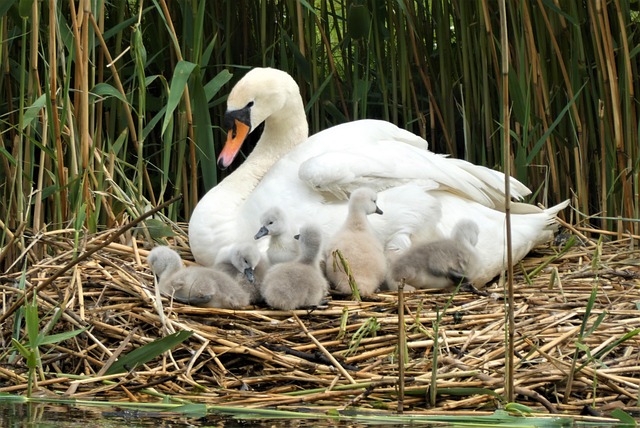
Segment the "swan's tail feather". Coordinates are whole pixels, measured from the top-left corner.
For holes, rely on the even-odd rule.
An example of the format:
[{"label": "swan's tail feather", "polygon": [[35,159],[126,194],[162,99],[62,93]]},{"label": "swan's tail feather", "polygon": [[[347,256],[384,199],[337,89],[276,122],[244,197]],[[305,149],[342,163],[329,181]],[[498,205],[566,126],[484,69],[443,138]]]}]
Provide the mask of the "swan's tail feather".
[{"label": "swan's tail feather", "polygon": [[[461,159],[449,158],[448,161],[455,164],[481,181],[486,186],[482,190],[498,205],[504,198],[504,173],[485,167],[477,165]],[[515,178],[510,176],[511,196],[517,200],[523,200],[525,196],[531,194],[531,190],[526,186]]]},{"label": "swan's tail feather", "polygon": [[551,207],[544,210],[545,213],[550,216],[555,217],[558,213],[569,205],[570,201],[569,199],[566,200],[556,205]]},{"label": "swan's tail feather", "polygon": [[570,200],[568,199],[556,205],[551,207],[544,210],[544,212],[548,217],[547,224],[552,230],[556,231],[559,225],[557,221],[557,214],[569,205]]}]

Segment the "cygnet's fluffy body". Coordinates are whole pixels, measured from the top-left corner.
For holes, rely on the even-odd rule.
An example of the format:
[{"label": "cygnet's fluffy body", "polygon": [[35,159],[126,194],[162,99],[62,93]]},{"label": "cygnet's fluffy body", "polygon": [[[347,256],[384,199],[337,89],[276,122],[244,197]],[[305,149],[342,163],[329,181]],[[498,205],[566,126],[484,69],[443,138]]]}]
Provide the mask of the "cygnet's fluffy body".
[{"label": "cygnet's fluffy body", "polygon": [[250,295],[250,300],[253,305],[262,302],[260,291],[260,284],[264,278],[269,265],[266,259],[262,255],[257,246],[252,242],[245,242],[232,245],[228,252],[223,253],[219,253],[215,267],[235,279]]},{"label": "cygnet's fluffy body", "polygon": [[425,243],[419,243],[413,246],[405,253],[396,258],[392,264],[391,271],[393,280],[399,282],[404,278],[406,283],[416,288],[440,289],[456,285],[461,282],[471,282],[476,272],[477,267],[475,248],[478,238],[479,230],[478,225],[472,220],[462,220],[455,225],[452,237]]},{"label": "cygnet's fluffy body", "polygon": [[299,241],[293,238],[296,233],[288,222],[288,218],[283,210],[277,207],[271,207],[260,217],[261,227],[255,236],[255,239],[259,239],[265,236],[270,236],[269,246],[266,253],[270,264],[273,265],[279,263],[295,260],[299,253]]},{"label": "cygnet's fluffy body", "polygon": [[147,260],[158,280],[158,288],[162,294],[169,296],[180,302],[197,306],[219,308],[238,308],[249,305],[250,299],[249,291],[244,289],[229,275],[215,269],[198,266],[185,267],[178,253],[166,246],[158,246],[150,251]]},{"label": "cygnet's fluffy body", "polygon": [[262,295],[266,303],[273,308],[284,310],[292,310],[301,308],[318,306],[324,299],[328,291],[328,284],[319,267],[319,263],[322,233],[316,226],[308,225],[301,228],[299,236],[300,246],[300,255],[295,261],[285,262],[274,265],[268,270],[261,286]]},{"label": "cygnet's fluffy body", "polygon": [[367,188],[359,188],[352,193],[349,202],[349,207],[346,219],[342,226],[332,238],[326,249],[326,257],[325,274],[334,288],[341,294],[351,294],[351,288],[348,277],[338,260],[334,261],[334,252],[338,249],[347,262],[357,284],[360,295],[364,296],[371,295],[384,283],[387,270],[387,264],[382,243],[378,239],[367,218],[369,214],[382,214],[382,210],[377,206],[377,195],[374,190]]}]

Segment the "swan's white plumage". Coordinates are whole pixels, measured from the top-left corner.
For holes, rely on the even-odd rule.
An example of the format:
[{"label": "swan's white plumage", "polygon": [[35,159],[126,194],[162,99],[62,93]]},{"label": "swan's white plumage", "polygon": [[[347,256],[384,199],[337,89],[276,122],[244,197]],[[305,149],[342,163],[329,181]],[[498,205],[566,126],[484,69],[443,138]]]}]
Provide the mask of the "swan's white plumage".
[{"label": "swan's white plumage", "polygon": [[[274,204],[285,210],[293,224],[302,224],[311,219],[319,223],[326,237],[331,236],[340,226],[346,215],[348,194],[356,188],[364,185],[378,191],[380,204],[384,200],[385,211],[399,214],[382,216],[371,223],[388,251],[401,251],[407,248],[414,233],[428,239],[433,232],[433,222],[424,211],[424,206],[431,213],[442,212],[442,219],[437,226],[437,237],[449,236],[452,228],[461,215],[477,217],[481,230],[477,249],[483,253],[487,281],[504,268],[504,213],[498,210],[504,203],[503,188],[504,176],[499,172],[464,161],[428,152],[425,140],[388,122],[376,120],[359,120],[335,126],[308,137],[308,127],[303,105],[296,82],[286,73],[275,69],[255,68],[235,85],[228,98],[228,112],[229,116],[245,111],[250,119],[250,131],[265,121],[263,133],[257,145],[241,166],[202,198],[192,214],[189,229],[191,250],[197,262],[212,266],[218,253],[239,240],[250,240],[260,227],[260,215]],[[530,204],[514,204],[512,210],[514,260],[520,260],[532,247],[552,239],[556,213],[566,206],[567,202],[543,211]],[[522,184],[511,178],[513,196],[520,198],[531,192]],[[418,208],[412,208],[406,197],[405,192],[416,194]],[[230,161],[228,153],[224,152],[220,157],[227,165]]]}]

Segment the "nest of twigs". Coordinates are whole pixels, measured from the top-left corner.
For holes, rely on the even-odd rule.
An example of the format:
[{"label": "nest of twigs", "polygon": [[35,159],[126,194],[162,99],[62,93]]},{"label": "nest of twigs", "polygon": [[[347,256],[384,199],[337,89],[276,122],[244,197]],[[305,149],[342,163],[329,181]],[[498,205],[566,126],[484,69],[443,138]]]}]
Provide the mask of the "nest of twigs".
[{"label": "nest of twigs", "polygon": [[[451,299],[453,290],[434,290],[404,293],[405,353],[404,376],[400,376],[398,293],[380,293],[371,301],[330,300],[327,305],[311,311],[278,311],[263,307],[249,307],[243,310],[220,310],[190,307],[162,298],[163,308],[158,310],[152,274],[146,262],[148,241],[123,234],[118,241],[105,245],[113,231],[79,238],[73,231],[58,231],[33,237],[23,256],[35,261],[37,248],[50,254],[24,268],[26,293],[18,288],[22,273],[9,274],[2,282],[2,358],[0,368],[0,392],[25,393],[29,383],[27,363],[14,349],[11,338],[27,343],[25,324],[15,325],[24,296],[30,302],[35,292],[42,329],[58,307],[64,312],[48,334],[87,328],[83,333],[65,341],[39,346],[42,370],[33,381],[35,390],[76,398],[149,401],[156,394],[227,406],[292,408],[303,404],[342,409],[349,407],[397,410],[399,399],[404,410],[431,412],[493,410],[504,405],[506,315],[501,281],[489,285],[487,297],[460,291]],[[632,247],[633,238],[597,243],[588,240],[568,249],[556,243],[537,249],[515,268],[514,384],[516,401],[539,411],[577,414],[587,407],[604,413],[616,407],[634,410],[637,406],[640,381],[640,338],[636,335],[640,322],[640,252]],[[172,332],[190,329],[194,334],[167,353],[121,373],[105,376],[110,366],[121,357]],[[183,230],[168,242],[188,260],[190,256]],[[91,254],[79,262],[73,261],[84,254]]]}]

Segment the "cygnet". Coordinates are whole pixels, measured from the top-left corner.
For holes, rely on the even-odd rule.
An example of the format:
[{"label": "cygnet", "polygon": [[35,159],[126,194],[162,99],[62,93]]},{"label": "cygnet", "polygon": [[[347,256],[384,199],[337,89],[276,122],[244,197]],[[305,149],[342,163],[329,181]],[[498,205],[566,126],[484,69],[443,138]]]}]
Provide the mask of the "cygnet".
[{"label": "cygnet", "polygon": [[266,252],[270,265],[295,260],[299,253],[299,241],[294,238],[295,232],[292,226],[288,223],[288,219],[284,211],[278,207],[271,207],[260,217],[261,227],[254,238],[259,239],[265,236],[270,236],[269,246]]},{"label": "cygnet", "polygon": [[453,286],[471,281],[478,266],[476,266],[475,246],[478,240],[479,230],[478,226],[473,220],[462,220],[454,226],[452,237],[429,242],[415,244],[406,252],[398,257],[392,262],[391,273],[393,280],[397,282],[404,278],[406,283],[416,288],[423,288],[438,289]]},{"label": "cygnet", "polygon": [[245,289],[249,291],[251,304],[256,304],[262,301],[259,287],[267,271],[269,264],[253,241],[233,244],[227,252],[220,252],[217,257],[215,267],[233,278]]},{"label": "cygnet", "polygon": [[158,280],[158,286],[161,293],[172,297],[179,302],[203,307],[226,308],[239,308],[249,305],[250,301],[249,290],[245,290],[231,277],[227,274],[215,269],[198,266],[185,267],[178,253],[166,246],[159,246],[152,249],[149,254],[147,260]]},{"label": "cygnet", "polygon": [[360,295],[365,296],[371,295],[384,283],[387,270],[387,262],[382,244],[376,236],[374,231],[367,218],[369,214],[382,214],[382,210],[377,205],[377,195],[375,191],[369,188],[359,188],[352,193],[349,200],[348,214],[345,221],[339,230],[331,239],[326,249],[326,260],[325,273],[331,284],[340,294],[351,294],[352,290],[347,276],[338,260],[334,260],[334,252],[338,249],[346,261],[357,284]]},{"label": "cygnet", "polygon": [[314,225],[307,225],[302,227],[298,236],[300,243],[300,254],[296,260],[277,264],[269,268],[261,286],[262,295],[266,303],[273,308],[284,310],[291,310],[308,307],[315,307],[321,304],[328,291],[328,284],[319,267],[320,250],[322,241],[322,231]]}]

